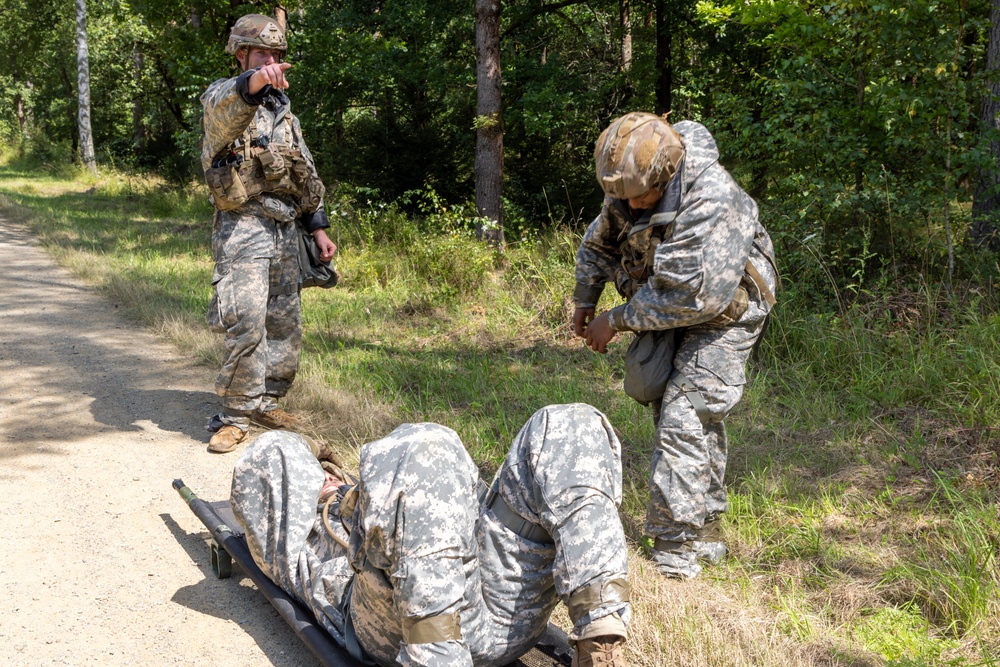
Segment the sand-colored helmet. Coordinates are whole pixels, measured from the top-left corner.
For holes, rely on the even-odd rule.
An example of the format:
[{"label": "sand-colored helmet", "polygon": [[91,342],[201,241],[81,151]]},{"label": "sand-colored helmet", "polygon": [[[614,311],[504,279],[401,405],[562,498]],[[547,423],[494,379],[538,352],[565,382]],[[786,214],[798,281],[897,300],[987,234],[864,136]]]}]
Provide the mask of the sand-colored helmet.
[{"label": "sand-colored helmet", "polygon": [[273,18],[259,14],[249,14],[238,19],[231,31],[226,48],[226,52],[233,55],[242,47],[250,47],[286,51],[287,44],[284,32]]},{"label": "sand-colored helmet", "polygon": [[677,171],[685,153],[682,139],[664,118],[650,113],[631,112],[615,120],[602,133],[596,143],[594,154],[597,178],[606,195],[618,199],[626,199],[639,197],[655,187],[664,187]]}]

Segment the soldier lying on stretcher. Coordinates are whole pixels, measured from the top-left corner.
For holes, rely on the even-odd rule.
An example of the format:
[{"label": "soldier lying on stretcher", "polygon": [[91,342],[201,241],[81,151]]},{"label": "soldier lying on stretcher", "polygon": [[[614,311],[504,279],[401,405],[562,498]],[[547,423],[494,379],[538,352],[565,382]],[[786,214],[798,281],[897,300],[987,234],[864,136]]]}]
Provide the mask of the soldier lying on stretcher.
[{"label": "soldier lying on stretcher", "polygon": [[477,469],[454,430],[432,423],[404,424],[385,437],[361,447],[359,482],[317,459],[326,458],[316,445],[300,435],[282,431],[265,432],[250,444],[234,466],[231,503],[255,561],[267,576],[311,610],[325,630],[355,658],[368,664],[434,667],[506,666],[531,649],[545,630],[558,601],[566,603],[573,626],[570,637],[575,644],[574,667],[624,667],[623,647],[630,615],[626,544],[618,513],[622,490],[620,444],[605,416],[587,404],[549,406],[536,412],[520,431],[487,493],[479,498]]}]

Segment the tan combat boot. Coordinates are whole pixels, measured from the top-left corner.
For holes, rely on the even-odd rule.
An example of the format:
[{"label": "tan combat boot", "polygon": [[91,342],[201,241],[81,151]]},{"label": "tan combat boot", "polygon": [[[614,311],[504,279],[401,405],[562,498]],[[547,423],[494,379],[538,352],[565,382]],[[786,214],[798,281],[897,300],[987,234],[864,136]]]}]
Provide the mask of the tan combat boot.
[{"label": "tan combat boot", "polygon": [[247,433],[236,426],[232,425],[224,425],[213,435],[208,446],[208,450],[215,453],[227,453],[233,451],[237,446],[241,442],[246,438]]},{"label": "tan combat boot", "polygon": [[617,635],[605,635],[577,641],[572,661],[572,667],[626,667],[624,652],[625,638]]},{"label": "tan combat boot", "polygon": [[256,411],[252,414],[251,419],[256,424],[269,429],[290,430],[294,429],[300,426],[300,421],[280,408],[274,408],[265,412]]}]

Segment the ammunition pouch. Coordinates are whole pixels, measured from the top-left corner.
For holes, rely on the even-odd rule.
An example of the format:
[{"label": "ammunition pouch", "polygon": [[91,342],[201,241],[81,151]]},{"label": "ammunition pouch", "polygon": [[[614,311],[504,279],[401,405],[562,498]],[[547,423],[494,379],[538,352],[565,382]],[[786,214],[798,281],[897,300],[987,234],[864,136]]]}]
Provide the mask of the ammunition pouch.
[{"label": "ammunition pouch", "polygon": [[220,164],[216,161],[217,166],[213,166],[205,172],[205,177],[216,207],[221,210],[233,210],[243,205],[249,198],[240,173],[240,161],[231,162],[225,161]]},{"label": "ammunition pouch", "polygon": [[713,326],[721,328],[730,326],[739,321],[746,311],[749,305],[749,294],[747,289],[742,282],[737,289],[733,299],[724,311],[707,323],[709,326]]},{"label": "ammunition pouch", "polygon": [[[231,150],[228,157],[215,160],[212,167],[204,173],[216,207],[225,211],[237,209],[250,199],[265,193],[287,196],[296,201],[296,213],[315,211],[319,206],[326,189],[299,149],[287,145],[249,140],[249,128],[238,147]],[[244,154],[235,153],[240,149]]]}]

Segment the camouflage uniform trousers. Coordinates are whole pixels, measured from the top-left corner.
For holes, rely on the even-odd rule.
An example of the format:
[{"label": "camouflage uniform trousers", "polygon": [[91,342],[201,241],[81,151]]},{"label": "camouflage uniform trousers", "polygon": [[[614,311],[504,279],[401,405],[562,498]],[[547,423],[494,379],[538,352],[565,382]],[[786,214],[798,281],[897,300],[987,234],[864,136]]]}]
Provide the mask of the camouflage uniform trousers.
[{"label": "camouflage uniform trousers", "polygon": [[[279,222],[266,215],[260,203],[252,202],[234,211],[217,211],[213,235],[213,252],[215,267],[213,278],[214,296],[209,311],[209,321],[215,331],[224,333],[222,367],[216,379],[215,392],[224,398],[223,422],[247,429],[251,413],[275,408],[276,399],[286,394],[296,375],[301,349],[301,318],[298,285],[298,252],[297,227],[294,222]],[[289,286],[292,293],[269,295],[271,286]]]},{"label": "camouflage uniform trousers", "polygon": [[[354,636],[367,657],[378,664],[445,667],[498,666],[510,663],[535,645],[559,599],[569,604],[574,639],[625,633],[631,610],[626,595],[627,549],[617,511],[621,493],[620,445],[605,417],[589,405],[550,406],[537,412],[519,433],[483,504],[478,500],[476,468],[454,431],[435,424],[404,424],[384,438],[361,448],[359,499],[351,518],[350,550],[335,545],[317,521],[317,501],[324,475],[301,436],[274,431],[258,437],[241,456],[234,472],[232,503],[256,561],[273,580],[311,608],[327,631],[350,650]],[[498,493],[534,532],[529,540],[497,519],[491,499]]]},{"label": "camouflage uniform trousers", "polygon": [[[652,460],[645,534],[663,542],[664,549],[654,550],[653,557],[662,573],[688,578],[700,573],[699,556],[715,562],[726,554],[717,532],[716,522],[728,508],[724,480],[728,451],[728,443],[724,419],[741,399],[746,381],[746,365],[754,345],[762,332],[768,309],[764,301],[751,298],[747,310],[735,324],[721,327],[706,324],[677,329],[675,339],[674,370],[686,376],[698,391],[708,410],[704,424],[688,396],[673,382],[669,382],[662,401],[652,403],[657,429],[656,442]],[[769,272],[769,283],[774,274]]]}]

